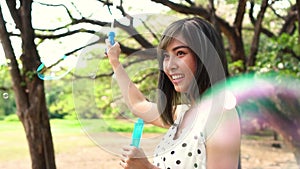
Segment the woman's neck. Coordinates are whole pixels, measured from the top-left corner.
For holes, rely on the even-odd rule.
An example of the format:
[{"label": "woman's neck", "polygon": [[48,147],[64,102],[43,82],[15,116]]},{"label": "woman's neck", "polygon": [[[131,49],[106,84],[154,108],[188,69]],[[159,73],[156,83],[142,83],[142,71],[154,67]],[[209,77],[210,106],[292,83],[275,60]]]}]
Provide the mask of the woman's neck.
[{"label": "woman's neck", "polygon": [[189,99],[191,107],[193,107],[194,106],[196,102],[194,98],[190,96]]}]

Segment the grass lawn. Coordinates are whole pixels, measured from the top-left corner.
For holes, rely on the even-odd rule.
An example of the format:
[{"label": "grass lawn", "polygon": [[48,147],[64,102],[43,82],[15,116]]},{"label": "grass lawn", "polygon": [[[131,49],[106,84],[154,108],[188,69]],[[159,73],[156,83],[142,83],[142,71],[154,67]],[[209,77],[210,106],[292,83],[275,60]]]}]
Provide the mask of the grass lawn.
[{"label": "grass lawn", "polygon": [[[123,134],[130,135],[134,124],[123,120],[117,121],[112,119],[103,121],[95,120],[84,121],[83,127],[78,120],[51,120],[51,126],[56,157],[57,168],[62,169],[68,168],[79,169],[83,169],[88,168],[92,169],[117,168],[118,166],[119,158],[115,157],[99,148],[95,146],[95,144],[86,134],[83,128],[96,132],[106,131],[127,132]],[[282,145],[282,148],[275,148],[271,146],[274,141],[270,132],[268,132],[261,135],[248,135],[242,137],[241,153],[241,158],[243,169],[272,168],[276,167],[281,168],[298,169],[293,153],[287,147],[282,140],[276,141]],[[30,168],[30,158],[24,131],[21,123],[17,121],[8,122],[0,119],[0,168],[15,169],[23,168],[28,169]],[[165,132],[163,130],[147,125],[145,127],[145,133],[150,132]],[[116,142],[112,142],[112,146]]]},{"label": "grass lawn", "polygon": [[20,122],[10,122],[0,121],[0,153],[0,162],[12,159],[19,159],[24,157],[25,156],[29,156],[25,133],[23,127]]},{"label": "grass lawn", "polygon": [[[82,147],[95,146],[94,142],[87,136],[85,130],[96,132],[124,132],[131,133],[134,125],[133,122],[128,122],[123,120],[107,119],[103,121],[95,120],[87,120],[83,121],[73,120],[63,120],[55,119],[50,121],[51,123],[51,128],[54,144],[55,152],[58,153],[67,152],[71,150],[75,147]],[[8,121],[0,120],[0,161],[14,160],[21,159],[29,157],[29,152],[25,133],[21,122],[17,121]],[[144,132],[147,133],[160,133],[165,131],[165,129],[161,129],[150,125],[145,125]]]}]

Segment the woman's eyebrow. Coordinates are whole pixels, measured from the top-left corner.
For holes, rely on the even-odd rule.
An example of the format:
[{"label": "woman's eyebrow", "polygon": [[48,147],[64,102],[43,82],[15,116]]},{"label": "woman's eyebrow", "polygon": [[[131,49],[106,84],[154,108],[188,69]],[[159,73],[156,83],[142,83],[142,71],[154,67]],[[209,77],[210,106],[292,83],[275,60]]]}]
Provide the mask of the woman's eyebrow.
[{"label": "woman's eyebrow", "polygon": [[188,48],[189,50],[189,47],[187,46],[181,45],[183,46],[177,46],[172,49],[172,51],[175,51],[181,48]]}]

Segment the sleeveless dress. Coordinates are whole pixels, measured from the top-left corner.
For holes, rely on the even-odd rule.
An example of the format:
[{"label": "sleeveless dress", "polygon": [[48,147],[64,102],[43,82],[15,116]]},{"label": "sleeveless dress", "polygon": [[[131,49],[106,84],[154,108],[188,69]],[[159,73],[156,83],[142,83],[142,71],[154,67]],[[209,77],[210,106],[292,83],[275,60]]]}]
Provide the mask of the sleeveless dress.
[{"label": "sleeveless dress", "polygon": [[201,118],[196,118],[198,119],[189,129],[185,128],[182,132],[178,138],[174,139],[176,133],[179,125],[182,121],[185,112],[181,112],[178,117],[157,146],[154,152],[153,163],[156,166],[161,169],[205,169],[206,167],[206,151],[204,131],[205,121],[205,117]]}]

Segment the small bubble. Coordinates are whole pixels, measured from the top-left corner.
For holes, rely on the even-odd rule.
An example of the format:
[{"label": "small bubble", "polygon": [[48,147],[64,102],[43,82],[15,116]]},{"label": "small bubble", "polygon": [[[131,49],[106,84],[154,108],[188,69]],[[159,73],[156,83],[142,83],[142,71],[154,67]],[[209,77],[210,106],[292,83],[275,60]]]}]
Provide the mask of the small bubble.
[{"label": "small bubble", "polygon": [[8,93],[3,93],[3,97],[4,99],[8,99],[9,97]]},{"label": "small bubble", "polygon": [[90,73],[90,75],[89,75],[91,79],[95,79],[96,78],[96,74],[94,73]]}]

